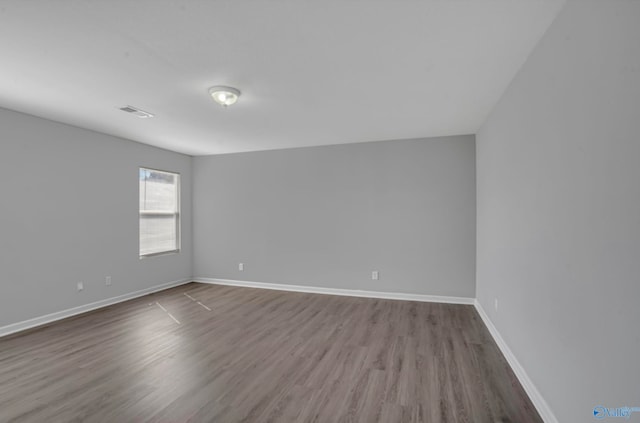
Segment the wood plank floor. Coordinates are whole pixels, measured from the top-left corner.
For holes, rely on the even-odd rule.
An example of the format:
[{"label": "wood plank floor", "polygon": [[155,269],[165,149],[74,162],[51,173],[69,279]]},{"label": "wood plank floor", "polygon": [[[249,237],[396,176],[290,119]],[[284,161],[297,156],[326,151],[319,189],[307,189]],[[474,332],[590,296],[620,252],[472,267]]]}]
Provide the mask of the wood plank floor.
[{"label": "wood plank floor", "polygon": [[527,423],[541,420],[472,306],[342,297],[192,283],[0,339],[0,422],[288,422],[385,422],[508,422]]}]

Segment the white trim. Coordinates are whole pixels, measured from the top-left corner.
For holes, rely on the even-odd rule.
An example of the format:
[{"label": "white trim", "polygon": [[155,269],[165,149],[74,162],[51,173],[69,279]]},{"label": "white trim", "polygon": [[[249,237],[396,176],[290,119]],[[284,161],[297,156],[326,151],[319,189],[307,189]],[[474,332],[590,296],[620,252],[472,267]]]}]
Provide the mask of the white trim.
[{"label": "white trim", "polygon": [[296,285],[267,283],[202,277],[195,277],[192,281],[203,283],[236,286],[298,292],[345,296],[386,299],[426,302],[431,302],[474,305],[474,298],[447,296],[440,296],[417,294],[385,292],[320,287]]},{"label": "white trim", "polygon": [[0,327],[0,337],[6,336],[11,334],[29,329],[73,316],[97,309],[143,296],[152,293],[188,283],[193,280],[189,278],[158,285],[137,291],[106,299],[57,312]]},{"label": "white trim", "polygon": [[474,302],[475,307],[484,323],[518,379],[545,423],[559,423],[551,409],[526,372],[502,337],[477,299]]}]

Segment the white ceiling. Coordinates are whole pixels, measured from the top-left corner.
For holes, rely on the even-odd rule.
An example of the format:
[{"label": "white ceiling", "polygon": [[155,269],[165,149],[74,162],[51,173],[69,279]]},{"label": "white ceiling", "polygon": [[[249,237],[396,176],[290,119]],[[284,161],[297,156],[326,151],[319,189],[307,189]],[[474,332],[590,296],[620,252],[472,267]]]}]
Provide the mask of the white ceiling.
[{"label": "white ceiling", "polygon": [[[349,0],[199,1],[135,0],[90,1],[2,0],[0,6],[0,106],[189,154],[200,155],[355,142],[475,133],[562,6],[563,0],[489,0],[357,1]],[[231,85],[243,91],[237,104],[225,110],[211,100],[206,90],[212,85]],[[152,119],[139,119],[117,109],[128,104],[157,115]]]}]

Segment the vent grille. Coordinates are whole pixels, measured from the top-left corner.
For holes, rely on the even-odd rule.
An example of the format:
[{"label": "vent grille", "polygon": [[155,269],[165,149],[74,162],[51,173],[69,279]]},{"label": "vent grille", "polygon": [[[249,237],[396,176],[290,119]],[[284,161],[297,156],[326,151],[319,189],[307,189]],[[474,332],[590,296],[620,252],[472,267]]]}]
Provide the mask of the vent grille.
[{"label": "vent grille", "polygon": [[140,118],[150,118],[154,117],[154,115],[150,113],[134,107],[129,105],[120,108],[118,109],[123,111],[134,115]]}]

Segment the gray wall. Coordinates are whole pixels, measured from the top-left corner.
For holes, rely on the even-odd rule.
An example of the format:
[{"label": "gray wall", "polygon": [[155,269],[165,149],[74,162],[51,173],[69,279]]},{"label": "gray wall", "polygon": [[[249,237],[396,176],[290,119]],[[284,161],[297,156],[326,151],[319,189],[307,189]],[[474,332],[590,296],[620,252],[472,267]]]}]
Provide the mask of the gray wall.
[{"label": "gray wall", "polygon": [[[518,74],[477,137],[477,195],[478,199],[477,290],[479,301],[562,423],[593,421],[593,406],[640,406],[640,157],[640,1],[570,1]],[[494,297],[500,299],[497,313],[493,306]]]},{"label": "gray wall", "polygon": [[[475,141],[473,136],[455,137],[318,147],[201,157],[194,159],[194,276],[325,287],[468,297],[475,297]],[[371,270],[380,271],[380,281],[371,280]],[[245,272],[238,271],[238,262],[245,263]]]},{"label": "gray wall", "polygon": [[[191,277],[191,158],[186,156],[27,115],[0,109],[0,180],[2,184],[0,214],[0,327],[35,317],[177,280]],[[182,176],[183,250],[180,254],[139,260],[138,255],[138,169],[140,165],[180,172]],[[75,286],[78,281],[84,281],[85,291],[78,293]],[[114,283],[106,287],[104,277],[111,275]]]}]

